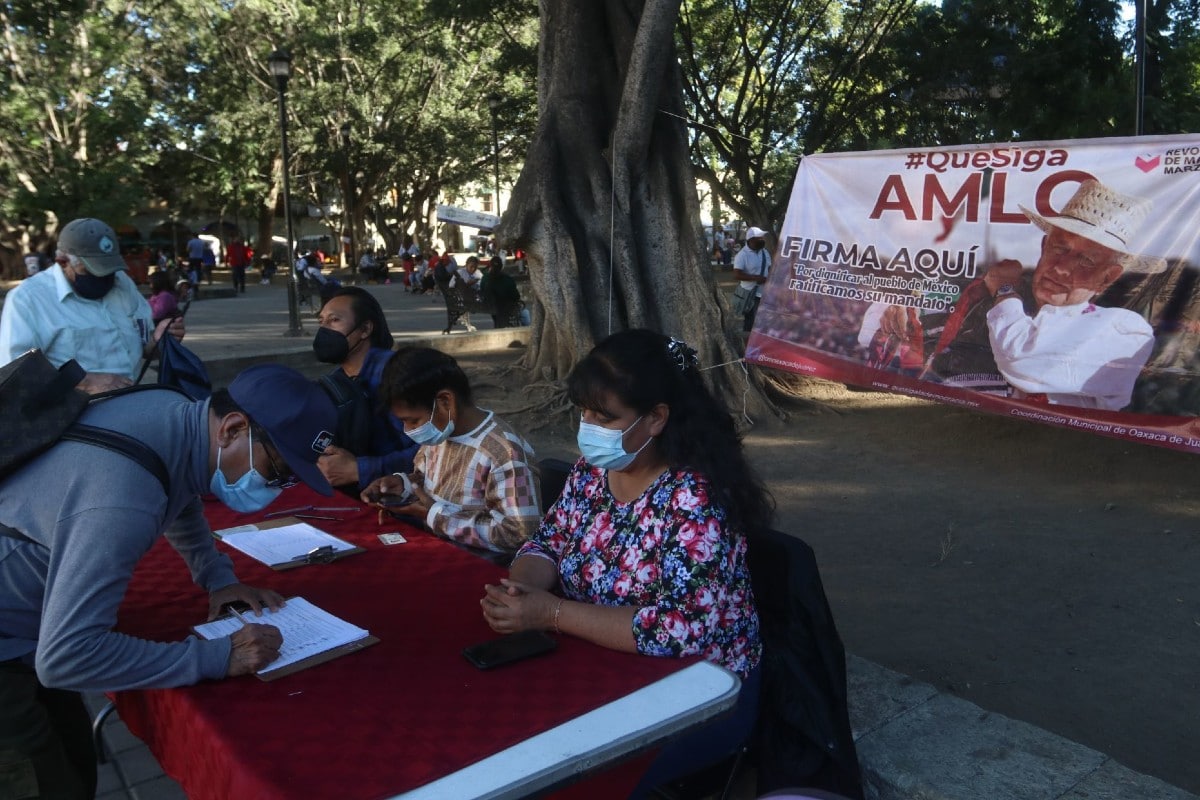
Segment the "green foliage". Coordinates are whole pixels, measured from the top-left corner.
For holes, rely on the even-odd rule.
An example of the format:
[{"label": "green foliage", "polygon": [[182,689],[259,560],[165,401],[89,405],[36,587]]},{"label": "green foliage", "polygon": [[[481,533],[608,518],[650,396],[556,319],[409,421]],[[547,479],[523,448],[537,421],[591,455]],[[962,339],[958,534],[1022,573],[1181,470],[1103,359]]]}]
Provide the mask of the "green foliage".
[{"label": "green foliage", "polygon": [[914,25],[903,32],[899,48],[912,56],[898,63],[908,78],[900,85],[892,141],[900,145],[929,145],[974,142],[1107,136],[1132,133],[1132,87],[1127,78],[1118,30],[1118,6],[1111,0],[1052,0],[1015,4],[995,0],[948,0],[939,8],[923,8]]},{"label": "green foliage", "polygon": [[[258,208],[278,193],[280,149],[276,85],[267,68],[267,56],[277,48],[291,52],[294,67],[287,91],[294,200],[332,209],[344,208],[349,167],[357,174],[356,221],[369,216],[397,231],[413,224],[426,225],[438,193],[475,181],[491,187],[491,116],[484,99],[490,91],[500,94],[501,159],[511,174],[524,151],[532,123],[537,6],[513,1],[496,5],[372,0],[164,0],[143,4],[101,0],[49,0],[37,3],[0,2],[0,29],[5,78],[0,84],[0,181],[12,190],[0,195],[0,248],[16,252],[30,236],[41,240],[68,219],[86,213],[120,224],[136,212],[160,203],[182,217],[199,210],[225,212]],[[350,134],[348,147],[340,132],[345,124]]]},{"label": "green foliage", "polygon": [[[686,0],[682,6],[678,43],[692,128],[692,155],[700,176],[715,188],[723,205],[754,224],[779,225],[797,160],[806,152],[1015,140],[1034,140],[1130,135],[1135,132],[1133,41],[1115,0],[945,0],[939,4],[876,0],[846,0],[836,3],[807,0]],[[1149,0],[1146,133],[1192,132],[1200,126],[1200,4],[1197,0]]]},{"label": "green foliage", "polygon": [[82,208],[120,223],[127,217],[141,193],[140,174],[148,163],[137,155],[142,134],[140,128],[150,91],[141,68],[143,55],[135,45],[141,34],[137,21],[122,14],[120,5],[99,0],[91,2],[0,3],[0,53],[3,57],[5,78],[0,84],[0,182],[10,190],[0,194],[0,244],[10,248],[17,232],[39,242],[61,222],[78,214]]},{"label": "green foliage", "polygon": [[865,121],[883,116],[880,100],[889,74],[888,43],[895,28],[910,18],[914,0],[858,0],[838,4],[820,0],[688,0],[682,6],[678,40],[688,111],[693,120],[692,153],[700,174],[735,214],[757,225],[778,226],[785,209],[796,162],[801,153],[838,148],[852,141]]}]

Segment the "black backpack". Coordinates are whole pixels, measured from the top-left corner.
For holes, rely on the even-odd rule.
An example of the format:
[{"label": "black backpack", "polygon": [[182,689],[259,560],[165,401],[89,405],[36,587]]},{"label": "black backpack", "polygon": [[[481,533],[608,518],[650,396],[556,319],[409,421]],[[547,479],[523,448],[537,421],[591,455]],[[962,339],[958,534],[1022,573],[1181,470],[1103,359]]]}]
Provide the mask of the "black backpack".
[{"label": "black backpack", "polygon": [[335,444],[357,455],[361,455],[370,451],[371,439],[371,416],[373,412],[371,396],[360,381],[347,375],[339,366],[321,377],[319,383],[332,400],[337,410],[337,423],[334,439]]},{"label": "black backpack", "polygon": [[169,494],[170,476],[160,456],[143,443],[123,433],[75,422],[89,403],[137,391],[166,388],[159,386],[136,386],[90,396],[74,388],[86,373],[73,359],[56,369],[39,349],[25,353],[0,369],[0,481],[17,471],[21,466],[63,439],[94,445],[122,454],[139,464],[156,477],[165,492]]}]

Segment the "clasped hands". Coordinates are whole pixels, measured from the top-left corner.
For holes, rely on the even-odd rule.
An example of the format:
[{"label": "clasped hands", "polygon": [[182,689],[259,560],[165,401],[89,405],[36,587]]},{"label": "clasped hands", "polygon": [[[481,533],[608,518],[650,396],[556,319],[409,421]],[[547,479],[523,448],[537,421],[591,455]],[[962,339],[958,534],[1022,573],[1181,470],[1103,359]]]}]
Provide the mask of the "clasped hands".
[{"label": "clasped hands", "polygon": [[508,579],[502,579],[499,585],[485,584],[485,594],[480,603],[486,621],[495,632],[506,634],[532,629],[543,630],[553,629],[555,609],[562,600],[549,591]]}]

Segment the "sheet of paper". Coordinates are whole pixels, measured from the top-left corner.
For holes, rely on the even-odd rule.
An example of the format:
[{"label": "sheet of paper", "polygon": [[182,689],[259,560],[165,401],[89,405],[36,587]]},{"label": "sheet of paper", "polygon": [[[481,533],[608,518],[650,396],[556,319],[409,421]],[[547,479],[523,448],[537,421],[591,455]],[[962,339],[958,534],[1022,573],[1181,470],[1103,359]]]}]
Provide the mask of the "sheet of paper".
[{"label": "sheet of paper", "polygon": [[[279,658],[257,673],[261,675],[283,668],[309,657],[367,637],[369,632],[321,609],[303,598],[296,597],[287,600],[286,605],[277,611],[264,610],[262,616],[255,616],[251,611],[242,614],[251,623],[273,625],[279,628],[284,639]],[[234,616],[195,626],[194,631],[203,638],[214,639],[229,636],[242,628],[243,623]]]},{"label": "sheet of paper", "polygon": [[236,549],[270,566],[275,566],[298,560],[316,547],[332,546],[336,553],[353,549],[353,545],[302,521],[291,525],[261,529],[246,525],[219,531],[222,540]]}]

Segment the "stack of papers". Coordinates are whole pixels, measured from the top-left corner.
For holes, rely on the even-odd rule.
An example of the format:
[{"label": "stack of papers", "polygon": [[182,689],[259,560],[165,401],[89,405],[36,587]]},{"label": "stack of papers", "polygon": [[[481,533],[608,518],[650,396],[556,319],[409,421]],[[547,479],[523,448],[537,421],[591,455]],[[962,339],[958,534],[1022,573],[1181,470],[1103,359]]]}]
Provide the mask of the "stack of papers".
[{"label": "stack of papers", "polygon": [[[256,673],[261,676],[269,674],[330,651],[358,642],[369,643],[370,635],[368,631],[345,621],[321,609],[303,598],[296,597],[287,600],[286,605],[276,611],[265,609],[260,617],[251,612],[244,612],[242,616],[250,623],[272,625],[280,629],[284,640],[279,657],[273,662]],[[203,639],[215,639],[230,636],[243,627],[243,621],[234,615],[197,626],[193,629]]]}]

